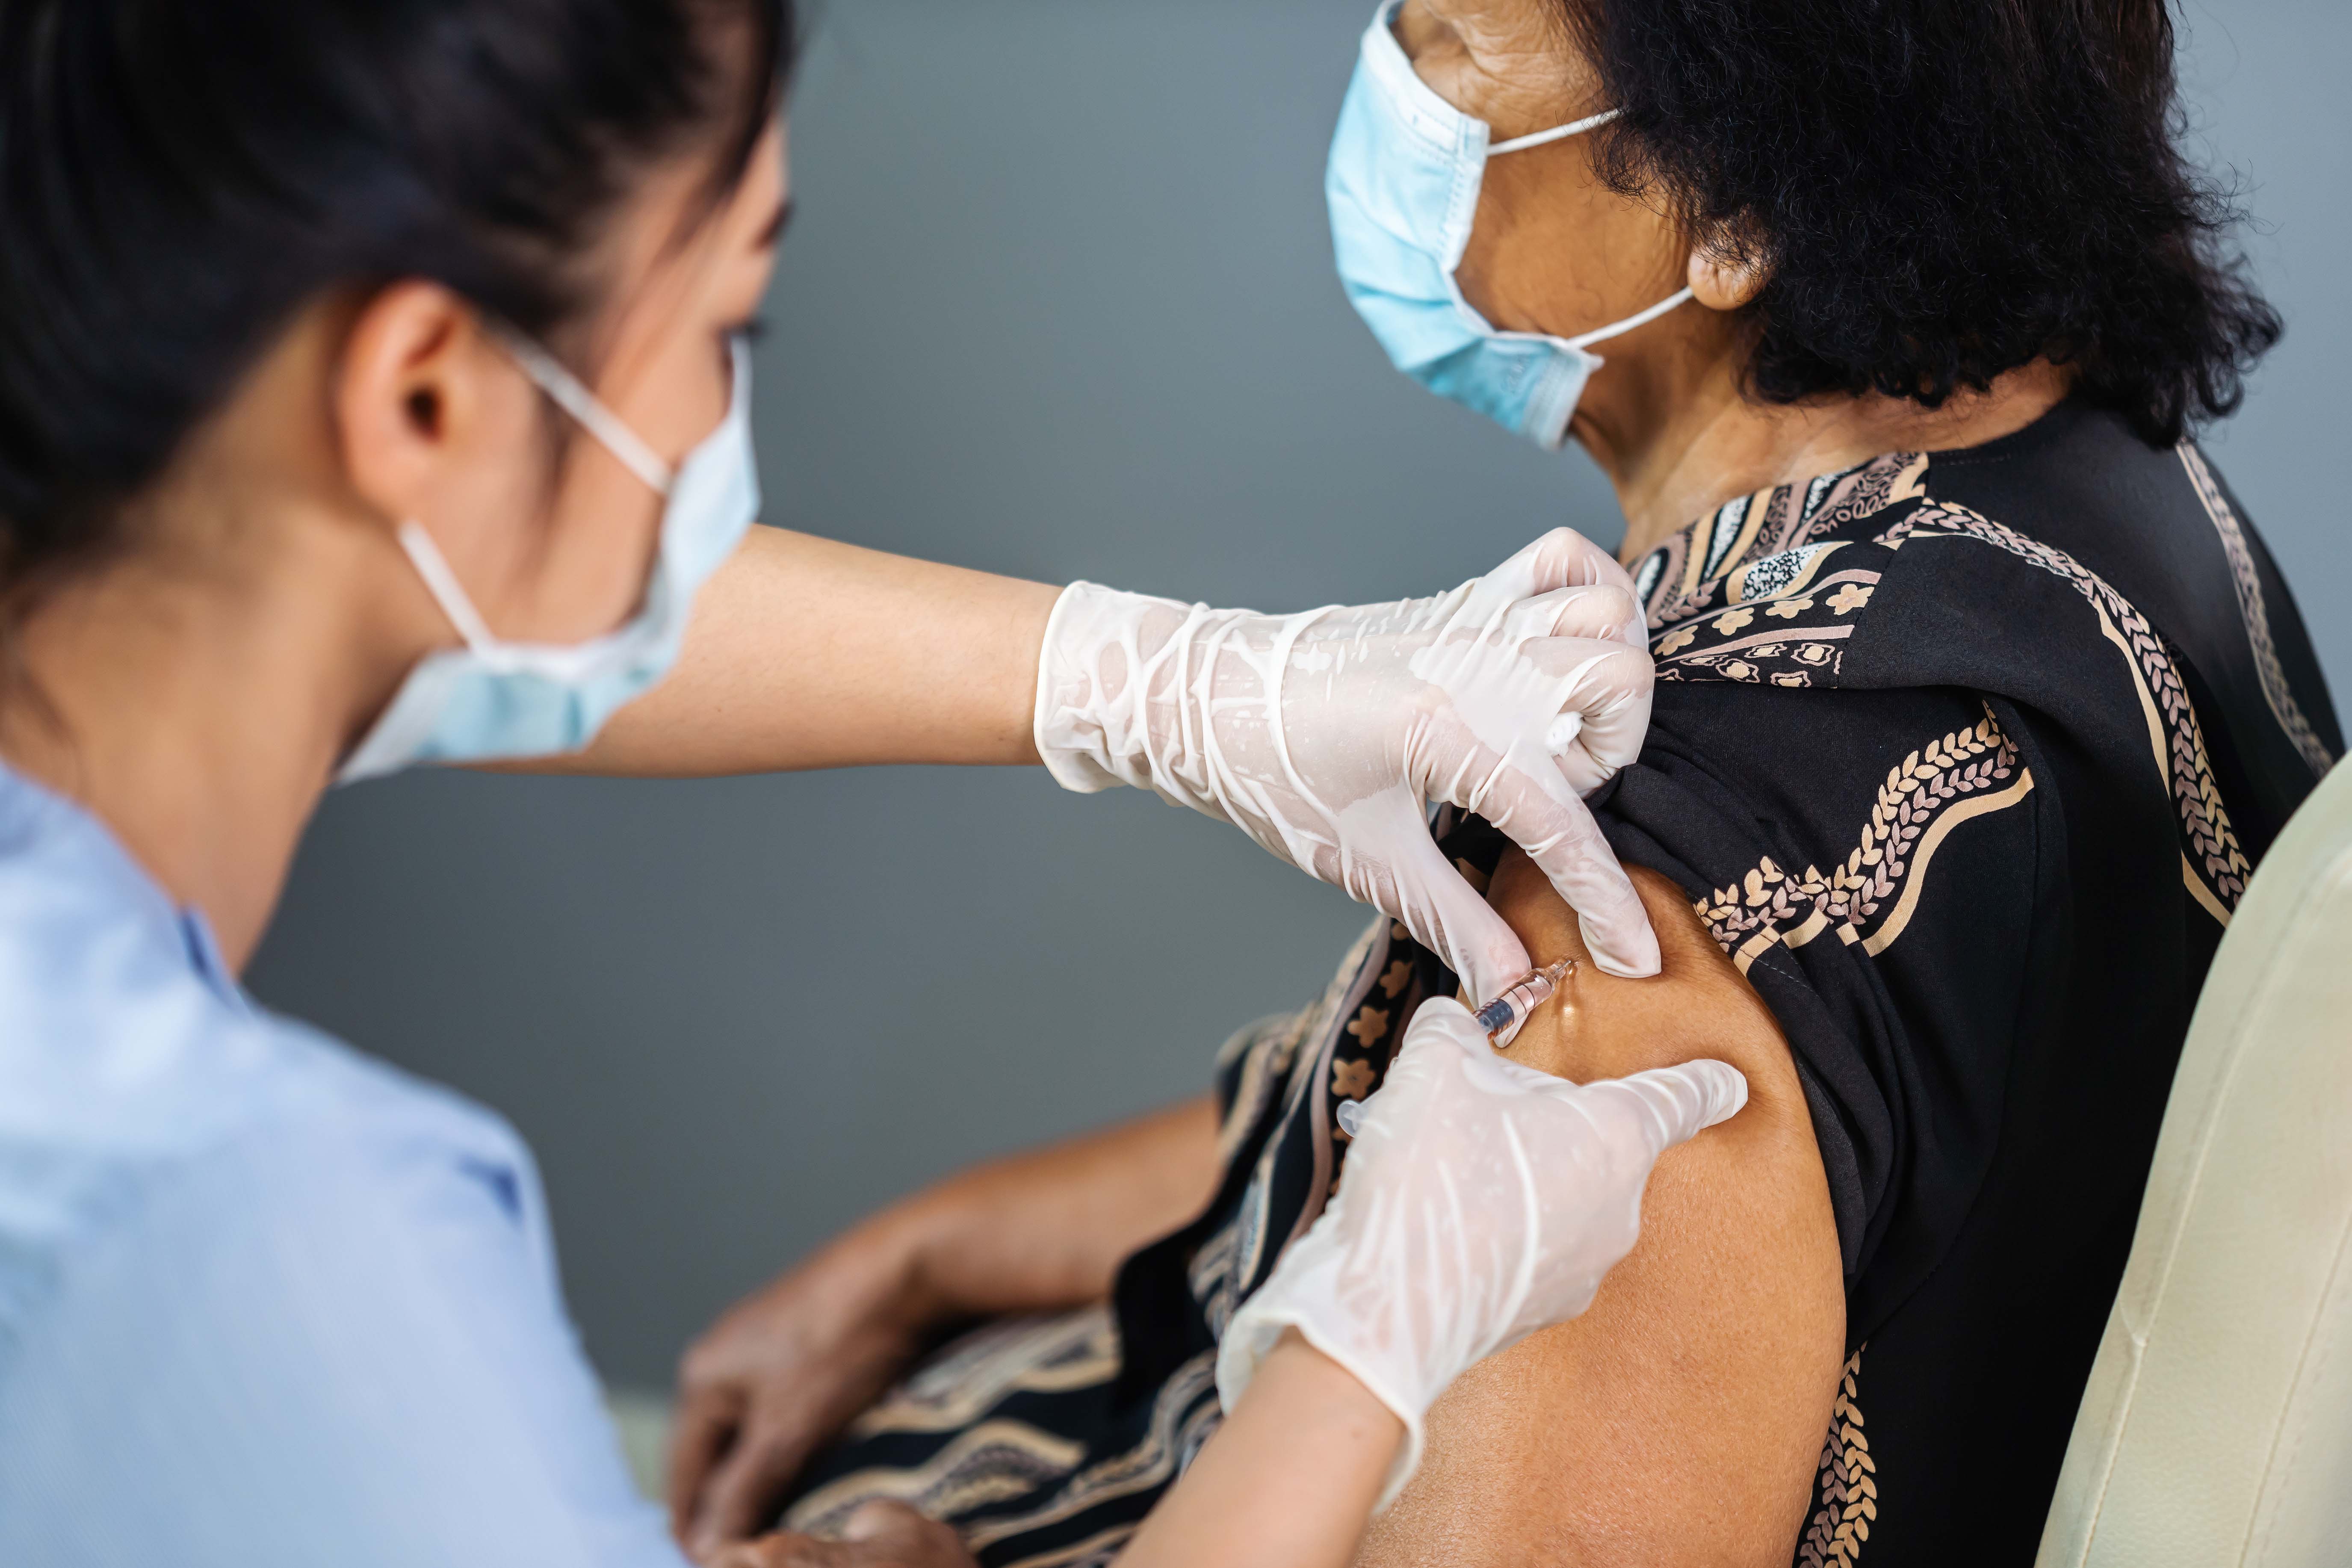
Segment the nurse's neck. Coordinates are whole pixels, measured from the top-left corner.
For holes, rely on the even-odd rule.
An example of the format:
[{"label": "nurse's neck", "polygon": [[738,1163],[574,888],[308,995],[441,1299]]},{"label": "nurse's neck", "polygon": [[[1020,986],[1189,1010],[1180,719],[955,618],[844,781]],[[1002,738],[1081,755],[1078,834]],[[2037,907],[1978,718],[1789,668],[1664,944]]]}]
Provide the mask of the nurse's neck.
[{"label": "nurse's neck", "polygon": [[1692,303],[1608,345],[1608,360],[1585,389],[1570,430],[1613,481],[1628,524],[1620,556],[1630,564],[1688,523],[1735,498],[1853,466],[1887,452],[1952,449],[1980,445],[2022,429],[2067,395],[2072,373],[2041,360],[2000,376],[1983,392],[1958,392],[1937,409],[1884,395],[1826,396],[1793,405],[1766,404],[1749,395],[1741,383],[1746,339],[1732,318]]},{"label": "nurse's neck", "polygon": [[369,645],[369,589],[401,572],[380,531],[352,527],[310,498],[331,493],[331,476],[316,471],[333,445],[323,437],[320,366],[298,329],[294,341],[267,358],[221,416],[194,435],[169,473],[134,503],[121,548],[45,594],[11,634],[11,673],[0,690],[0,754],[10,767],[90,810],[178,905],[203,912],[232,968],[244,968],[268,921],[298,844],[356,721],[388,698],[403,667]]}]

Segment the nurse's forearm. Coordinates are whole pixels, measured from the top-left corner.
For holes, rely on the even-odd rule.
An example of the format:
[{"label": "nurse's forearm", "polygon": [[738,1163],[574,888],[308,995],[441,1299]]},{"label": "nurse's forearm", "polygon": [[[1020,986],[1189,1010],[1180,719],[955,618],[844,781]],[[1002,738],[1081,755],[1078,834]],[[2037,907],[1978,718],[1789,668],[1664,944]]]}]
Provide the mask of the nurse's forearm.
[{"label": "nurse's forearm", "polygon": [[1313,1348],[1293,1331],[1265,1357],[1236,1407],[1118,1559],[1114,1568],[1185,1568],[1212,1562],[1223,1568],[1342,1568],[1351,1562],[1404,1433],[1403,1424],[1353,1375]]},{"label": "nurse's forearm", "polygon": [[539,765],[547,771],[651,776],[702,776],[883,763],[1035,764],[1032,721],[1039,649],[1058,587],[901,557],[782,530],[757,527],[702,590],[678,667],[667,681],[617,713],[587,752]]}]

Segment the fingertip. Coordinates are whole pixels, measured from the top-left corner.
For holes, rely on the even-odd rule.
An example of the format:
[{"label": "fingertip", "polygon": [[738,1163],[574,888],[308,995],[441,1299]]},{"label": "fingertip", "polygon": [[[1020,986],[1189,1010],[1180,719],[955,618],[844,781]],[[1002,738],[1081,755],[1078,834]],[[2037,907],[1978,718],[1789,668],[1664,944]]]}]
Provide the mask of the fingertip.
[{"label": "fingertip", "polygon": [[1485,1005],[1529,973],[1533,966],[1523,942],[1493,909],[1480,900],[1475,906],[1475,915],[1465,909],[1466,922],[1475,928],[1475,935],[1454,944],[1461,950],[1457,955],[1440,954],[1459,977],[1474,1008]]},{"label": "fingertip", "polygon": [[1582,585],[1622,578],[1630,588],[1632,579],[1607,552],[1573,529],[1559,526],[1546,532],[1512,555],[1487,576],[1489,581],[1508,584],[1516,596],[1524,597],[1562,587]]},{"label": "fingertip", "polygon": [[1654,949],[1645,959],[1626,959],[1602,950],[1593,949],[1593,961],[1596,967],[1613,977],[1631,979],[1654,978],[1662,973],[1662,961]]},{"label": "fingertip", "polygon": [[1596,968],[1618,978],[1644,979],[1662,973],[1662,954],[1656,935],[1636,894],[1631,909],[1616,918],[1598,919],[1579,912],[1579,929]]},{"label": "fingertip", "polygon": [[1536,542],[1531,550],[1543,563],[1556,585],[1576,585],[1608,581],[1608,568],[1616,567],[1620,575],[1625,575],[1612,556],[1573,528],[1561,526],[1552,529]]},{"label": "fingertip", "polygon": [[[1653,1157],[1690,1141],[1702,1131],[1734,1118],[1748,1101],[1748,1082],[1738,1069],[1719,1060],[1703,1058],[1670,1067],[1647,1069],[1616,1082],[1646,1108]],[[1596,1091],[1607,1086],[1594,1085]]]},{"label": "fingertip", "polygon": [[853,1542],[875,1539],[908,1523],[919,1521],[925,1517],[906,1504],[893,1500],[876,1499],[862,1504],[849,1515],[843,1527],[842,1539]]},{"label": "fingertip", "polygon": [[1636,1076],[1650,1084],[1664,1097],[1666,1147],[1674,1147],[1735,1117],[1748,1103],[1748,1087],[1744,1074],[1731,1065],[1717,1059],[1703,1058],[1667,1068],[1651,1069]]},{"label": "fingertip", "polygon": [[1727,1063],[1713,1059],[1705,1059],[1689,1065],[1702,1074],[1706,1106],[1700,1130],[1717,1125],[1738,1114],[1748,1102],[1749,1089],[1744,1074]]}]

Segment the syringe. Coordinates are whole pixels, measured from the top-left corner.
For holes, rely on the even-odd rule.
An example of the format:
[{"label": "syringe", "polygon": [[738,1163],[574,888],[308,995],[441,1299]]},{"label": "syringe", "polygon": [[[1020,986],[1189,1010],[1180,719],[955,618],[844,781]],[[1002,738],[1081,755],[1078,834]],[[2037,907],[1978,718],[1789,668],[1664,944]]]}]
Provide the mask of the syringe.
[{"label": "syringe", "polygon": [[1477,1024],[1486,1031],[1496,1050],[1507,1048],[1534,1010],[1554,996],[1562,981],[1577,968],[1577,961],[1570,957],[1533,971],[1475,1014]]}]

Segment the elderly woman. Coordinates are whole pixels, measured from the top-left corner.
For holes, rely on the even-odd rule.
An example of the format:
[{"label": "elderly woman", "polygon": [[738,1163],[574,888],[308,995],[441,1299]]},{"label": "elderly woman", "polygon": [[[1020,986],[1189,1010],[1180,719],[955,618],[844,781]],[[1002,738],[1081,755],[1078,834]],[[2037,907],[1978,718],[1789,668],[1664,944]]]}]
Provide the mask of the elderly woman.
[{"label": "elderly woman", "polygon": [[[2341,746],[2329,700],[2284,582],[2189,431],[2236,406],[2242,370],[2279,331],[2225,248],[2230,210],[2177,149],[2171,25],[2163,0],[2087,5],[1952,5],[1927,0],[1402,0],[1373,21],[1333,144],[1328,187],[1342,281],[1400,369],[1547,445],[1572,436],[1615,481],[1660,681],[1648,745],[1595,806],[1646,900],[1665,958],[1661,978],[1623,981],[1582,963],[1510,1051],[1578,1079],[1705,1053],[1748,1075],[1752,1113],[1659,1164],[1642,1242],[1582,1320],[1540,1333],[1456,1385],[1433,1414],[1423,1470],[1368,1540],[1363,1562],[1984,1563],[2029,1561],[2132,1228],[2173,1065],[2206,967],[2253,865]],[[875,1495],[950,1520],[983,1563],[1091,1564],[1116,1549],[1219,1420],[1211,1372],[1224,1325],[1320,1210],[1349,1142],[1339,1110],[1377,1089],[1407,1019],[1456,980],[1402,929],[1381,921],[1303,1013],[1243,1032],[1222,1056],[1214,1100],[952,1181],[871,1220],[738,1309],[688,1356],[673,1502],[693,1540],[727,1540],[776,1517],[817,1529]],[[1448,818],[1437,831],[1539,962],[1588,958],[1565,904],[1483,823]],[[991,1325],[900,1377],[943,1327],[975,1316],[1055,1313]]]}]

